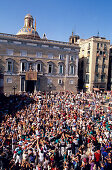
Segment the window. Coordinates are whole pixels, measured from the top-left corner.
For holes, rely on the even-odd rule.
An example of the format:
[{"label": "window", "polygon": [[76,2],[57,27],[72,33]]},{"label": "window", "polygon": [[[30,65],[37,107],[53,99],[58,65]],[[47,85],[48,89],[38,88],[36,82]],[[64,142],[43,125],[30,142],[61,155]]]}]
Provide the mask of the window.
[{"label": "window", "polygon": [[87,65],[86,68],[86,72],[89,73],[89,65]]},{"label": "window", "polygon": [[46,64],[48,64],[47,67],[48,74],[52,74],[53,72],[54,63],[51,61],[50,61]]},{"label": "window", "polygon": [[48,79],[47,84],[52,84],[52,79]]},{"label": "window", "polygon": [[73,76],[74,72],[74,65],[70,65],[70,74],[72,74]]},{"label": "window", "polygon": [[87,64],[89,64],[89,57],[87,57]]},{"label": "window", "polygon": [[102,73],[104,73],[104,65],[102,65]]},{"label": "window", "polygon": [[101,48],[103,46],[102,42],[101,44]]},{"label": "window", "polygon": [[74,44],[74,38],[72,38],[72,44]]},{"label": "window", "polygon": [[99,51],[97,51],[97,54],[99,54]]},{"label": "window", "polygon": [[74,82],[75,81],[71,80],[70,79],[69,84],[74,84]]},{"label": "window", "polygon": [[13,41],[12,40],[8,40],[8,43],[13,43]]},{"label": "window", "polygon": [[26,42],[20,42],[24,45],[26,45]]},{"label": "window", "polygon": [[99,49],[99,43],[97,43],[97,49]]},{"label": "window", "polygon": [[21,42],[17,41],[13,41],[14,44],[21,44]]},{"label": "window", "polygon": [[7,71],[9,72],[13,72],[13,61],[9,61],[11,60],[7,61]]},{"label": "window", "polygon": [[102,55],[102,51],[100,51],[100,55]]},{"label": "window", "polygon": [[27,51],[23,50],[20,52],[20,56],[27,56]]},{"label": "window", "polygon": [[90,42],[88,45],[88,51],[90,48]]},{"label": "window", "polygon": [[27,63],[25,62],[21,62],[21,70],[22,72],[27,71]]},{"label": "window", "polygon": [[12,56],[13,54],[13,50],[11,49],[7,49],[7,55]]},{"label": "window", "polygon": [[42,45],[42,47],[48,48],[50,46],[48,45]]},{"label": "window", "polygon": [[86,74],[85,81],[87,83],[89,83],[89,74]]},{"label": "window", "polygon": [[42,52],[37,52],[36,55],[39,59],[40,58],[42,57]]},{"label": "window", "polygon": [[48,58],[51,59],[53,59],[53,54],[48,54]]},{"label": "window", "polygon": [[103,55],[106,56],[106,52],[104,50]]},{"label": "window", "polygon": [[98,74],[96,74],[95,77],[95,82],[98,82]]},{"label": "window", "polygon": [[62,84],[62,79],[58,79],[58,84]]},{"label": "window", "polygon": [[7,78],[7,83],[12,83],[12,78]]},{"label": "window", "polygon": [[74,56],[71,56],[70,59],[72,61],[74,61]]},{"label": "window", "polygon": [[105,64],[105,58],[103,58],[103,64]]},{"label": "window", "polygon": [[63,60],[63,55],[60,54],[59,57],[60,60]]},{"label": "window", "polygon": [[48,73],[52,73],[52,66],[53,68],[52,64],[49,64],[48,67]]},{"label": "window", "polygon": [[31,62],[29,62],[28,65],[28,70],[36,70],[36,66],[35,63]]},{"label": "window", "polygon": [[96,58],[96,64],[98,64],[98,55]]},{"label": "window", "polygon": [[104,82],[105,80],[105,75],[101,75],[101,82]]},{"label": "window", "polygon": [[59,74],[63,74],[63,65],[60,64],[59,67]]},{"label": "window", "polygon": [[0,42],[4,42],[3,43],[8,41],[6,40],[2,39],[4,40],[0,39]]},{"label": "window", "polygon": [[37,71],[40,72],[41,72],[41,63],[38,63],[37,66]]},{"label": "window", "polygon": [[98,65],[96,65],[95,70],[96,73],[98,73]]},{"label": "window", "polygon": [[107,45],[105,43],[104,45],[104,50],[108,49],[107,48]]}]

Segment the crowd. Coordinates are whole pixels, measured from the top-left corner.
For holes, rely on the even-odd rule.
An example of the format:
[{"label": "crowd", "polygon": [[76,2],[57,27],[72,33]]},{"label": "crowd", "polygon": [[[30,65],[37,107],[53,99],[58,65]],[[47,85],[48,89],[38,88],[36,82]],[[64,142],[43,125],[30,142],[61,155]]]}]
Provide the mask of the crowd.
[{"label": "crowd", "polygon": [[[107,95],[100,93],[84,93],[82,92],[76,95],[70,92],[57,93],[49,95],[40,93],[28,96],[36,102],[28,104],[13,114],[5,114],[4,118],[1,122],[0,127],[0,169],[19,170],[59,170],[66,170],[70,169],[79,170],[112,170],[112,109],[108,106],[104,106],[105,102],[109,103],[111,99],[111,92]],[[27,98],[23,99],[27,101]]]}]

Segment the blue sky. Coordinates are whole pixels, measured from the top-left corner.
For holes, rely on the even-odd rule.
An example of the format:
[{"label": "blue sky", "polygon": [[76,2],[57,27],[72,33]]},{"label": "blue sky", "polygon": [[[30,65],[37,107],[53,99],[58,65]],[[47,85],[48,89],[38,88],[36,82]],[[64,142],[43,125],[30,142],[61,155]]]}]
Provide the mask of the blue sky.
[{"label": "blue sky", "polygon": [[3,33],[16,34],[19,30],[19,29],[23,27],[24,23],[24,18],[26,14],[30,13],[34,18],[36,17],[37,26],[37,30],[41,38],[44,32],[45,33],[46,33],[48,39],[63,41],[68,41],[70,36],[72,32],[73,31],[81,37],[79,38],[83,38],[85,39],[97,34],[99,31],[100,35],[100,36],[107,37],[105,38],[111,40],[111,44],[112,42],[112,21],[111,23],[112,15],[112,0],[6,0],[2,1],[0,0],[0,32]]}]

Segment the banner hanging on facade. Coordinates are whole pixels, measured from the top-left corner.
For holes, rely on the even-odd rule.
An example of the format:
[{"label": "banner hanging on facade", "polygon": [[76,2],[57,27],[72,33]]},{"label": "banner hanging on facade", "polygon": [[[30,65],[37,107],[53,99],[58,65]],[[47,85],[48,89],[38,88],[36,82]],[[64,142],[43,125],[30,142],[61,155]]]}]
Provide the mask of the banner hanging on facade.
[{"label": "banner hanging on facade", "polygon": [[25,73],[27,74],[26,75],[25,79],[28,80],[37,80],[37,72],[33,71],[29,71]]}]

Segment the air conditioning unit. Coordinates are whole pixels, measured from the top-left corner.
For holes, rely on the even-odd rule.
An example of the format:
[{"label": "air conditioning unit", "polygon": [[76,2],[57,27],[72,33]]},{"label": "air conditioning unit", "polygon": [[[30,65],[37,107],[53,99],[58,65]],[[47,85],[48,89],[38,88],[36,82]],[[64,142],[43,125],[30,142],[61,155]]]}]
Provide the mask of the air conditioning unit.
[{"label": "air conditioning unit", "polygon": [[62,79],[59,79],[58,82],[58,84],[62,84]]}]

